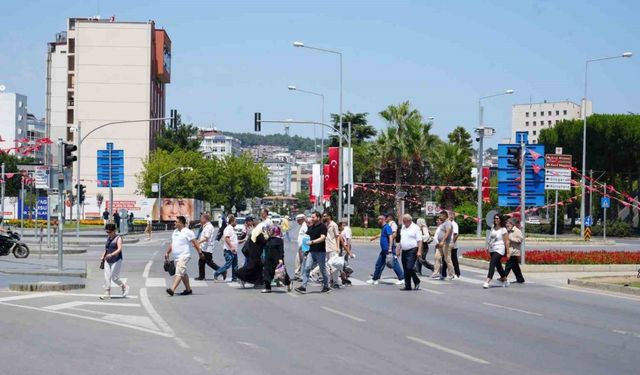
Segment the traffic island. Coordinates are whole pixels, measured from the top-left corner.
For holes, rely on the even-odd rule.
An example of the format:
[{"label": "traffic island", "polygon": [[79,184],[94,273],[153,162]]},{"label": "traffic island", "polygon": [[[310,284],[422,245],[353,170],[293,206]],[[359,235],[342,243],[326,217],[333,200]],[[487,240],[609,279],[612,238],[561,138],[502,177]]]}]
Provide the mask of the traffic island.
[{"label": "traffic island", "polygon": [[85,287],[87,273],[86,262],[68,260],[64,262],[64,266],[62,270],[57,269],[57,259],[34,259],[28,258],[26,259],[4,259],[0,260],[0,273],[3,285],[8,285],[9,289],[15,291],[35,292],[54,291],[62,291],[76,289],[81,289]]},{"label": "traffic island", "polygon": [[612,277],[608,276],[584,278],[568,279],[567,282],[570,285],[613,292],[635,295],[636,296],[640,296],[640,278],[636,275],[626,275],[628,276]]},{"label": "traffic island", "polygon": [[30,281],[18,282],[13,282],[9,284],[9,289],[13,291],[24,292],[41,292],[64,291],[79,289],[85,289],[85,279],[81,278],[64,277],[62,278],[56,278],[56,280]]}]

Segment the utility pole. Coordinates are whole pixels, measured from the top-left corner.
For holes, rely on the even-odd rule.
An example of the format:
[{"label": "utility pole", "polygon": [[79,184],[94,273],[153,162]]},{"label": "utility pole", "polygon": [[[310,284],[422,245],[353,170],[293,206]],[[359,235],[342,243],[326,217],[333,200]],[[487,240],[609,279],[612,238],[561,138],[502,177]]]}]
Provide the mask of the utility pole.
[{"label": "utility pole", "polygon": [[63,235],[64,225],[63,218],[64,220],[63,211],[65,206],[63,197],[64,183],[64,144],[62,138],[58,138],[59,153],[58,178],[58,236],[57,240],[58,246],[58,270],[61,271],[63,270]]},{"label": "utility pole", "polygon": [[522,165],[521,170],[521,198],[520,196],[521,204],[521,229],[523,237],[521,248],[521,262],[523,266],[525,263],[525,227],[526,219],[525,215],[526,203],[526,155],[527,151],[526,148],[526,144],[523,136],[521,139],[521,161]]}]

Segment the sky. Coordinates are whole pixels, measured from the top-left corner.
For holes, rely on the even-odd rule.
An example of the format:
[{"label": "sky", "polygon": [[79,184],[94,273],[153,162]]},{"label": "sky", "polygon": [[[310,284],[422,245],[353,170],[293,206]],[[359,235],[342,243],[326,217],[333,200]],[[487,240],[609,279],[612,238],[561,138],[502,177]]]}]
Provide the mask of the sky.
[{"label": "sky", "polygon": [[[484,100],[484,125],[495,127],[498,133],[488,143],[489,147],[510,136],[512,104],[564,100],[579,102],[583,95],[585,60],[618,55],[628,50],[637,53],[633,58],[594,63],[589,66],[589,96],[597,113],[640,113],[640,1],[546,1],[496,1],[326,0],[256,1],[136,0],[60,0],[56,1],[0,0],[0,81],[9,91],[27,95],[29,111],[42,118],[45,111],[46,48],[56,32],[65,30],[67,17],[115,16],[117,21],[156,21],[156,26],[166,29],[172,41],[172,82],[168,85],[167,108],[177,108],[185,122],[226,131],[253,131],[253,112],[262,112],[262,120],[321,120],[321,98],[287,90],[288,85],[325,94],[325,119],[339,111],[339,56],[292,46],[293,41],[303,41],[306,45],[340,51],[343,55],[343,111],[369,112],[369,122],[380,130],[387,126],[378,114],[389,105],[409,100],[425,117],[434,117],[433,132],[443,137],[458,124],[471,131],[478,123],[478,98],[512,89],[514,94]],[[290,133],[313,137],[313,125],[292,125]],[[283,133],[283,125],[263,124],[263,133]]]}]

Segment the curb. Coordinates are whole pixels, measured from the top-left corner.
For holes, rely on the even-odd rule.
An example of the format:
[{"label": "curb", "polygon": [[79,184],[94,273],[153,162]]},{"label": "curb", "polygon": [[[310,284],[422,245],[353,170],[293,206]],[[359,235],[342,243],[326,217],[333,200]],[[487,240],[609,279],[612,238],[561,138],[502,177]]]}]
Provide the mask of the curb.
[{"label": "curb", "polygon": [[[534,273],[539,272],[637,272],[640,267],[638,264],[621,264],[599,265],[560,264],[551,264],[549,265],[521,265],[522,271]],[[488,270],[489,262],[482,260],[470,259],[461,257],[458,263],[468,266]]]},{"label": "curb", "polygon": [[13,283],[8,286],[11,291],[28,292],[41,292],[60,291],[64,291],[78,289],[84,289],[86,285],[82,284],[78,284],[68,283],[64,284],[60,283],[44,282],[40,282],[36,283]]},{"label": "curb", "polygon": [[11,270],[0,270],[0,274],[15,275],[20,275],[43,276],[66,277],[73,277],[86,278],[87,274],[86,270],[84,271],[61,271],[63,272],[55,271],[33,271]]},{"label": "curb", "polygon": [[[30,255],[32,256],[36,256],[40,254],[45,255],[57,255],[59,251],[55,250],[49,249],[44,249],[40,252],[38,249],[34,250],[30,247]],[[68,255],[83,254],[87,252],[87,248],[84,248],[80,249],[69,249],[63,250],[63,254]]]},{"label": "curb", "polygon": [[633,295],[636,296],[640,296],[640,288],[624,287],[626,286],[612,284],[600,283],[592,281],[581,280],[577,279],[568,279],[567,284],[575,286],[601,290],[620,293]]},{"label": "curb", "polygon": [[[583,245],[592,246],[614,246],[618,244],[614,241],[593,241],[571,240],[559,240],[547,239],[527,238],[527,244],[542,245],[574,245],[579,246]],[[473,244],[475,243],[482,247],[486,245],[485,241],[481,239],[472,238],[459,238],[457,242],[459,244],[463,243],[466,244]],[[360,236],[354,236],[352,240],[362,242],[369,241],[370,237]]]}]

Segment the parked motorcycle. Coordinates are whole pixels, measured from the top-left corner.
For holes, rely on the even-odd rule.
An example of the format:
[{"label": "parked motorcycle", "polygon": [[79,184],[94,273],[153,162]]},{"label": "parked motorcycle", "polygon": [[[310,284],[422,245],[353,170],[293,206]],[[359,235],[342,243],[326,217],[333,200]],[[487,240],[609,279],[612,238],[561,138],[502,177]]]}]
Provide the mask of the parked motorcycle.
[{"label": "parked motorcycle", "polygon": [[30,252],[28,246],[22,242],[19,234],[8,229],[6,232],[0,232],[0,256],[10,255],[8,254],[12,253],[17,258],[27,258]]}]

